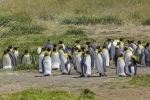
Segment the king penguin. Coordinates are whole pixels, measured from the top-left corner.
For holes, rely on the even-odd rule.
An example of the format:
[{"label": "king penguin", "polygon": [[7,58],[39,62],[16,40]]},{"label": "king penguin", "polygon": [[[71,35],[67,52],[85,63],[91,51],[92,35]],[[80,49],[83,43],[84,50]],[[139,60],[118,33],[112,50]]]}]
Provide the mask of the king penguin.
[{"label": "king penguin", "polygon": [[2,59],[2,68],[5,69],[12,69],[11,59],[7,51],[5,49]]},{"label": "king penguin", "polygon": [[17,59],[19,55],[19,52],[17,47],[14,47],[13,51],[14,53],[15,58]]},{"label": "king penguin", "polygon": [[81,64],[83,53],[84,52],[80,49],[76,55],[75,58],[76,70],[78,73],[81,73]]},{"label": "king penguin", "polygon": [[39,46],[38,48],[37,46],[37,53],[40,54],[42,50],[43,49]]},{"label": "king penguin", "polygon": [[120,54],[117,60],[117,64],[116,73],[118,76],[126,76],[125,71],[126,73],[125,68],[126,64],[124,58],[123,59],[123,54]]},{"label": "king penguin", "polygon": [[96,55],[95,61],[97,70],[98,70],[100,76],[108,76],[105,74],[106,70],[106,61],[101,49],[99,49]]},{"label": "king penguin", "polygon": [[64,55],[62,55],[61,60],[61,67],[60,67],[62,74],[66,74],[70,75],[71,73],[71,68],[69,56],[71,56],[67,53],[64,53]]},{"label": "king penguin", "polygon": [[144,50],[144,46],[142,44],[140,40],[138,42],[136,53],[137,51],[137,54],[141,55],[143,50]]},{"label": "king penguin", "polygon": [[52,66],[52,70],[56,70],[59,69],[61,64],[58,51],[57,52],[56,48],[53,48],[53,51],[50,56],[51,56],[52,64],[51,68]]},{"label": "king penguin", "polygon": [[42,73],[42,61],[44,57],[45,52],[46,52],[45,48],[42,48],[42,50],[39,56],[39,72]]},{"label": "king penguin", "polygon": [[31,62],[31,57],[28,51],[29,50],[25,50],[24,55],[23,55],[21,60],[21,64],[31,64],[32,60]]},{"label": "king penguin", "polygon": [[12,67],[16,66],[16,58],[12,49],[8,48],[10,49],[7,49],[7,51],[11,59],[11,61]]},{"label": "king penguin", "polygon": [[85,52],[87,53],[83,55],[83,58],[81,64],[81,68],[82,72],[80,77],[90,77],[91,75],[91,61],[90,52],[88,51]]},{"label": "king penguin", "polygon": [[42,62],[42,71],[45,77],[46,76],[50,76],[51,74],[51,59],[48,53],[46,52],[44,55]]},{"label": "king penguin", "polygon": [[77,70],[76,59],[78,52],[79,49],[76,47],[75,49],[74,47],[73,58],[73,65],[75,70]]},{"label": "king penguin", "polygon": [[109,67],[110,65],[110,58],[109,53],[106,47],[104,45],[103,48],[102,52],[106,60],[106,66]]}]

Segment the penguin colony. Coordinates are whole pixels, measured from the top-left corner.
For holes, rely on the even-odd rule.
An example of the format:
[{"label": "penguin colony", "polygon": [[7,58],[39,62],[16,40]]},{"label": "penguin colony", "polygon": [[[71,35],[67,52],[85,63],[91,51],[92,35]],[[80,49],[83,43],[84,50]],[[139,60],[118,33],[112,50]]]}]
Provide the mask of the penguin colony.
[{"label": "penguin colony", "polygon": [[[137,43],[133,40],[127,40],[128,44],[126,45],[124,44],[124,40],[125,39],[121,38],[117,40],[108,39],[104,42],[103,47],[98,46],[95,40],[91,42],[86,42],[85,44],[81,45],[79,40],[76,41],[71,48],[64,45],[63,41],[59,41],[59,43],[57,44],[52,44],[50,40],[47,41],[43,48],[39,47],[36,50],[39,56],[38,59],[39,64],[38,65],[39,70],[37,70],[45,76],[49,76],[52,74],[52,70],[56,70],[60,69],[61,73],[64,74],[70,75],[71,73],[71,63],[78,74],[79,73],[80,77],[89,77],[93,74],[91,72],[93,68],[96,68],[98,72],[100,77],[104,76],[108,76],[106,74],[106,70],[110,65],[110,63],[111,59],[114,63],[116,68],[116,75],[121,76],[131,76],[136,75],[137,69],[137,64],[140,64],[144,66],[150,66],[150,44],[148,43],[144,46],[141,41],[138,41]],[[16,59],[18,59],[19,53],[18,49],[19,48],[15,47],[14,48],[10,45],[6,51],[5,49],[2,59],[2,68],[5,69],[10,69],[16,66]],[[27,49],[25,51],[21,58],[21,64],[31,64],[32,62],[31,57]],[[138,60],[136,55],[138,54],[139,58]]]}]

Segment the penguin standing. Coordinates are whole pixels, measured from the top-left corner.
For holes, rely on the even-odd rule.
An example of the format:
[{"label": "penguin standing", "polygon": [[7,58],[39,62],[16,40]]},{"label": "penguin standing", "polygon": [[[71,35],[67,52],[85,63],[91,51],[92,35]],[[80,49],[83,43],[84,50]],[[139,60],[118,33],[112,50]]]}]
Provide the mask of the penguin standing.
[{"label": "penguin standing", "polygon": [[31,62],[31,57],[28,51],[29,50],[25,50],[24,56],[23,54],[21,61],[21,64],[31,64],[32,60]]},{"label": "penguin standing", "polygon": [[16,58],[12,49],[13,48],[9,48],[8,50],[7,48],[7,51],[11,59],[11,61],[12,67],[16,66]]},{"label": "penguin standing", "polygon": [[60,67],[62,74],[69,74],[67,75],[71,74],[71,67],[70,63],[69,54],[68,53],[64,53],[64,55],[62,55],[61,60],[61,67]]},{"label": "penguin standing", "polygon": [[12,64],[11,59],[7,51],[5,49],[2,59],[2,68],[5,69],[12,69]]},{"label": "penguin standing", "polygon": [[75,70],[77,71],[76,58],[78,53],[78,49],[77,46],[74,50],[73,55],[73,65]]},{"label": "penguin standing", "polygon": [[120,54],[117,60],[117,64],[116,73],[118,76],[126,76],[125,71],[126,73],[125,68],[126,64],[124,58],[123,59],[123,54]]},{"label": "penguin standing", "polygon": [[97,46],[96,41],[97,40],[93,40],[90,45],[93,50],[94,51],[95,51]]},{"label": "penguin standing", "polygon": [[59,54],[57,50],[55,49],[57,48],[53,48],[53,51],[50,56],[51,56],[52,64],[51,68],[52,66],[52,70],[56,70],[60,68],[61,63],[59,58]]},{"label": "penguin standing", "polygon": [[96,55],[95,61],[97,70],[98,70],[100,76],[108,76],[105,74],[106,70],[106,61],[104,56],[101,50],[102,49],[99,49]]},{"label": "penguin standing", "polygon": [[87,53],[83,55],[83,58],[81,64],[81,68],[82,72],[80,77],[90,77],[91,75],[91,61],[90,52],[88,51],[85,52]]},{"label": "penguin standing", "polygon": [[[137,60],[135,56],[131,56],[131,58],[129,59],[131,59],[129,64],[127,65],[126,70],[126,74],[131,76],[136,75],[137,71]],[[128,69],[128,73],[127,71]]]},{"label": "penguin standing", "polygon": [[139,53],[137,54],[141,55],[143,50],[144,50],[144,46],[142,44],[140,40],[138,42],[136,53]]},{"label": "penguin standing", "polygon": [[39,72],[42,73],[42,62],[44,55],[46,51],[45,52],[45,48],[42,48],[42,50],[39,56]]},{"label": "penguin standing", "polygon": [[43,58],[42,61],[42,71],[45,77],[46,76],[50,76],[51,74],[51,59],[49,55],[47,54],[49,53],[45,53]]},{"label": "penguin standing", "polygon": [[76,54],[75,58],[76,70],[78,73],[81,73],[81,64],[83,53],[84,52],[80,49],[78,53]]},{"label": "penguin standing", "polygon": [[116,40],[112,42],[110,49],[110,58],[113,59],[114,59],[115,54],[115,50],[118,42],[121,42],[118,40]]},{"label": "penguin standing", "polygon": [[148,42],[145,46],[145,48],[142,52],[141,56],[140,57],[139,63],[144,66],[148,66],[146,67],[150,66],[150,50],[149,46],[150,44]]},{"label": "penguin standing", "polygon": [[106,60],[106,66],[109,67],[110,65],[110,58],[109,53],[106,47],[104,45],[103,48],[102,52]]},{"label": "penguin standing", "polygon": [[[114,58],[115,66],[117,66],[117,62],[119,55],[123,54],[124,57],[124,52],[121,50],[119,45],[117,45],[115,49],[115,54]],[[119,44],[119,43],[120,42],[116,43]]]},{"label": "penguin standing", "polygon": [[126,75],[127,73],[129,76],[130,71],[129,73],[129,68],[128,67],[131,63],[131,56],[133,56],[133,53],[127,48],[129,47],[125,47],[124,50],[124,59],[126,63],[126,67],[125,65],[126,69]]},{"label": "penguin standing", "polygon": [[19,54],[18,48],[16,47],[14,47],[13,52],[16,59],[18,58]]},{"label": "penguin standing", "polygon": [[38,54],[40,54],[42,50],[41,46],[40,48],[39,46],[36,51],[37,51]]},{"label": "penguin standing", "polygon": [[103,47],[104,45],[107,49],[109,53],[110,58],[111,60],[111,47],[112,43],[110,38],[109,38],[104,42]]}]

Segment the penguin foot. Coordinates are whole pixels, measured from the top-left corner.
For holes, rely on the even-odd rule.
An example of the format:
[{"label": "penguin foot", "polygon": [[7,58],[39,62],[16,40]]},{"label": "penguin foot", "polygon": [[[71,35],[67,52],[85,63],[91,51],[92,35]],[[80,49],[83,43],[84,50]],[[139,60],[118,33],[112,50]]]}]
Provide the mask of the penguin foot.
[{"label": "penguin foot", "polygon": [[50,74],[45,74],[47,75],[43,75],[46,76],[50,76]]},{"label": "penguin foot", "polygon": [[99,76],[102,77],[102,75],[103,74],[99,73]]},{"label": "penguin foot", "polygon": [[84,75],[80,75],[79,77],[86,77]]}]

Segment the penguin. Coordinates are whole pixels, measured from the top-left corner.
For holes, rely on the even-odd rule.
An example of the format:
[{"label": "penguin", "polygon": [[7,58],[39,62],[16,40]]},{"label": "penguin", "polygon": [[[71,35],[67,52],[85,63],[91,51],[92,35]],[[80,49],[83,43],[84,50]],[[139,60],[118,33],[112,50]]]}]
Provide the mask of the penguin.
[{"label": "penguin", "polygon": [[16,66],[16,58],[12,49],[10,48],[8,49],[7,50],[7,51],[11,59],[11,61],[12,67]]},{"label": "penguin", "polygon": [[89,42],[87,51],[89,51],[91,59],[91,66],[93,70],[95,67],[95,63],[94,62],[95,58],[95,54],[93,49],[91,47]]},{"label": "penguin", "polygon": [[111,39],[109,38],[106,40],[105,41],[103,45],[104,46],[108,49],[109,52],[111,45]]},{"label": "penguin", "polygon": [[44,76],[50,76],[51,74],[51,69],[52,71],[51,66],[51,58],[47,52],[44,54],[44,56],[42,60],[42,72]]},{"label": "penguin", "polygon": [[16,59],[18,58],[19,54],[18,47],[14,47],[13,50],[14,55]]},{"label": "penguin", "polygon": [[82,71],[80,77],[90,77],[91,75],[91,60],[90,53],[91,52],[87,51],[86,52],[83,56],[83,58],[81,64],[81,69]]},{"label": "penguin", "polygon": [[115,54],[114,58],[115,66],[117,66],[117,61],[120,54],[123,54],[124,57],[124,52],[122,51],[118,45],[115,47]]},{"label": "penguin", "polygon": [[124,44],[123,40],[125,39],[121,38],[119,39],[120,43],[120,48],[123,52],[124,48]]},{"label": "penguin", "polygon": [[42,50],[39,56],[39,72],[42,73],[42,61],[44,57],[45,52],[46,52],[45,48],[42,48]]},{"label": "penguin", "polygon": [[106,66],[109,67],[110,65],[110,58],[109,53],[106,47],[104,45],[103,48],[102,52],[106,60]]},{"label": "penguin", "polygon": [[101,49],[99,49],[96,55],[95,61],[97,70],[98,70],[100,76],[107,76],[105,72],[106,72],[106,60],[103,54]]},{"label": "penguin", "polygon": [[141,55],[142,51],[144,50],[144,46],[142,44],[140,40],[138,42],[136,53],[140,55]]},{"label": "penguin", "polygon": [[62,74],[66,74],[70,75],[71,73],[71,68],[69,56],[70,56],[68,53],[64,53],[61,58],[61,67],[60,67]]},{"label": "penguin", "polygon": [[31,57],[28,51],[29,50],[25,50],[24,55],[23,55],[21,60],[21,64],[31,64],[32,60],[31,62]]},{"label": "penguin", "polygon": [[46,49],[50,48],[52,51],[53,46],[51,42],[50,41],[49,39],[46,44],[44,46],[45,50]]},{"label": "penguin", "polygon": [[129,62],[126,66],[126,75],[127,75],[131,76],[136,75],[137,71],[137,60],[135,56],[130,56],[130,61],[127,62]]},{"label": "penguin", "polygon": [[11,58],[6,50],[5,50],[3,55],[2,58],[2,68],[5,69],[12,69],[12,65]]},{"label": "penguin", "polygon": [[107,49],[109,53],[110,59],[111,61],[111,47],[112,43],[110,38],[109,38],[104,42],[103,47],[104,45]]},{"label": "penguin", "polygon": [[127,45],[133,49],[133,55],[135,53],[137,49],[137,44],[133,41],[135,40],[130,40],[132,41],[127,41],[130,43]]},{"label": "penguin", "polygon": [[90,45],[90,46],[93,50],[94,51],[95,51],[97,46],[96,41],[97,40],[93,40]]},{"label": "penguin", "polygon": [[76,55],[75,56],[75,60],[76,70],[80,75],[81,73],[81,64],[83,53],[84,52],[80,49]]},{"label": "penguin", "polygon": [[37,51],[38,54],[40,54],[42,50],[43,49],[39,46],[36,51]]},{"label": "penguin", "polygon": [[66,48],[63,42],[64,41],[60,41],[59,40],[58,47],[62,46],[64,51],[65,49],[66,51]]},{"label": "penguin", "polygon": [[51,68],[52,66],[52,70],[56,70],[59,69],[61,64],[58,51],[57,52],[56,48],[53,48],[53,51],[50,56],[51,56],[52,63]]},{"label": "penguin", "polygon": [[143,50],[141,55],[140,58],[139,62],[141,65],[149,67],[150,65],[150,51],[149,44],[148,42],[145,46],[145,49]]},{"label": "penguin", "polygon": [[48,55],[50,56],[51,54],[51,49],[49,47],[47,50]]},{"label": "penguin", "polygon": [[118,42],[121,42],[118,40],[114,40],[111,45],[110,50],[110,59],[114,59],[115,53],[115,49]]},{"label": "penguin", "polygon": [[123,54],[120,54],[117,60],[117,64],[116,73],[118,76],[126,76],[126,74],[125,71],[126,73],[125,68],[126,64],[124,58],[123,59]]},{"label": "penguin", "polygon": [[76,48],[81,49],[80,40],[76,40],[74,44],[73,43],[72,52],[71,54],[73,55],[75,47]]},{"label": "penguin", "polygon": [[77,70],[76,59],[78,52],[79,49],[77,47],[74,49],[73,56],[73,65],[75,70]]}]

